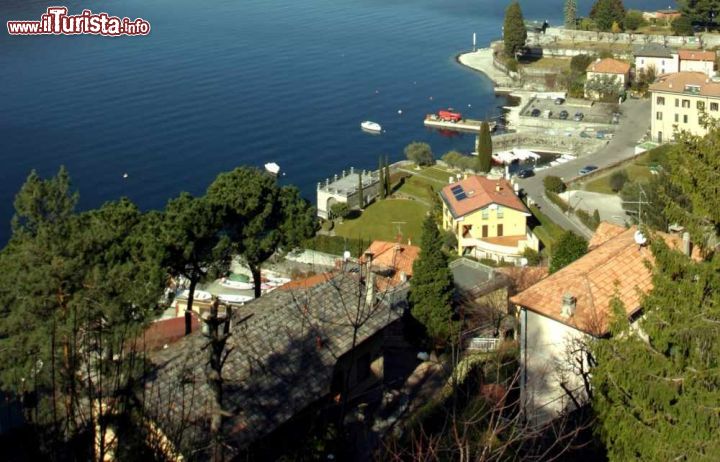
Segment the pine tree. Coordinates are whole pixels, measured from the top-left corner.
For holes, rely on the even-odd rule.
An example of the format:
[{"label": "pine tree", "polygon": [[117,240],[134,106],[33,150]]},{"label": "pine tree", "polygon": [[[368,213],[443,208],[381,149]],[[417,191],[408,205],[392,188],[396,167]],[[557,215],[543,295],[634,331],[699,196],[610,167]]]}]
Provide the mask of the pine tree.
[{"label": "pine tree", "polygon": [[358,202],[359,208],[361,211],[364,207],[364,194],[362,178],[362,171],[358,171]]},{"label": "pine tree", "polygon": [[482,121],[481,128],[478,138],[477,149],[478,156],[476,162],[475,171],[485,173],[489,172],[491,167],[492,151],[492,139],[490,133],[488,121]]},{"label": "pine tree", "polygon": [[383,161],[383,157],[380,155],[379,161],[379,165],[378,172],[379,180],[378,184],[379,192],[379,197],[384,200],[386,196],[385,191],[386,191],[385,187],[386,183],[384,178],[385,172]]},{"label": "pine tree", "polygon": [[617,23],[618,29],[622,29],[626,12],[622,0],[597,0],[593,6],[590,13],[590,17],[595,20],[597,27],[602,31],[609,31],[612,29],[613,23]]},{"label": "pine tree", "polygon": [[599,419],[598,432],[606,446],[610,461],[643,460],[675,460],[714,461],[720,453],[720,414],[717,407],[720,402],[720,265],[720,254],[715,254],[711,261],[694,262],[678,251],[669,250],[661,238],[653,239],[652,249],[655,259],[651,291],[639,304],[643,309],[643,315],[632,328],[621,303],[615,302],[611,338],[597,340],[592,345],[592,354],[597,363],[591,376],[594,393],[593,406]]},{"label": "pine tree", "polygon": [[576,28],[577,14],[577,4],[576,0],[566,0],[564,8],[564,25],[566,29],[571,30]]},{"label": "pine tree", "polygon": [[452,319],[453,311],[451,304],[454,287],[452,274],[448,266],[448,260],[442,249],[443,240],[436,223],[432,215],[428,215],[423,224],[423,230],[421,240],[421,251],[419,257],[413,264],[413,276],[410,280],[411,289],[409,297],[412,315],[425,327],[428,337],[432,339],[436,345],[447,341],[452,333],[455,325]]},{"label": "pine tree", "polygon": [[505,14],[503,30],[503,37],[505,54],[509,57],[514,58],[522,49],[525,45],[527,34],[521,9],[518,1],[513,1],[507,8]]}]

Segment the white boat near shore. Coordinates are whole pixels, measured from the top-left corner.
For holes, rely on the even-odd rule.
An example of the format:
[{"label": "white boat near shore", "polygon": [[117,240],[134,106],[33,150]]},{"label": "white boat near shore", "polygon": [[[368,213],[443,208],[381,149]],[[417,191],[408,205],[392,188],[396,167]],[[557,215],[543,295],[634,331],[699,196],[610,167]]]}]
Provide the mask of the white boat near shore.
[{"label": "white boat near shore", "polygon": [[378,133],[382,131],[382,129],[381,125],[375,122],[369,121],[365,121],[361,123],[361,128],[368,131],[373,132],[378,132]]},{"label": "white boat near shore", "polygon": [[268,172],[274,175],[278,175],[280,171],[280,167],[277,163],[273,162],[265,163],[264,167]]}]

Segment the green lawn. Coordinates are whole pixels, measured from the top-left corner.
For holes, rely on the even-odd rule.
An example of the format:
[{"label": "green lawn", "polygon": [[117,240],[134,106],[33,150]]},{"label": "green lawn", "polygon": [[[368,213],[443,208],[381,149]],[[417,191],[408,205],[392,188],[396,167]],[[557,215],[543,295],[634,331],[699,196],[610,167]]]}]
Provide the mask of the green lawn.
[{"label": "green lawn", "polygon": [[544,57],[537,59],[521,59],[519,63],[522,68],[540,69],[547,70],[556,70],[559,72],[570,68],[570,58]]},{"label": "green lawn", "polygon": [[662,162],[671,146],[663,145],[640,155],[628,163],[613,169],[608,170],[600,176],[579,185],[583,190],[607,194],[617,194],[612,189],[609,183],[611,177],[614,172],[624,170],[628,175],[629,180],[637,180],[641,182],[648,182],[653,176],[650,169],[651,165],[656,165]]},{"label": "green lawn", "polygon": [[[427,206],[417,201],[394,199],[388,199],[377,201],[368,207],[357,219],[345,219],[343,224],[336,222],[334,230],[338,236],[342,236],[350,238],[360,238],[366,240],[378,240],[395,241],[398,233],[398,226],[406,243],[409,238],[415,243],[419,243],[421,233],[422,223],[428,210]],[[394,222],[405,222],[404,224],[392,223]]]},{"label": "green lawn", "polygon": [[453,174],[453,172],[438,166],[424,167],[419,173],[427,177],[435,179],[438,184],[441,185],[447,184],[449,176]]}]

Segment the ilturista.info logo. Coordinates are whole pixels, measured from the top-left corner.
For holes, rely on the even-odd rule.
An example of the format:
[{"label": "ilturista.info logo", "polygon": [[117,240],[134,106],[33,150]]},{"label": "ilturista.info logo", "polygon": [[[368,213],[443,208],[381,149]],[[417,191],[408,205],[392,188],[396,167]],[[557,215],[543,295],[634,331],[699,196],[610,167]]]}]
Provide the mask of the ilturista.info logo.
[{"label": "ilturista.info logo", "polygon": [[150,34],[151,27],[149,22],[141,18],[131,19],[126,17],[122,18],[116,16],[112,16],[105,12],[95,13],[87,9],[76,15],[69,15],[67,7],[61,6],[47,7],[47,12],[41,16],[40,20],[29,20],[7,21],[7,27],[9,35],[78,35],[83,34],[109,36],[115,37],[122,36],[141,36]]}]

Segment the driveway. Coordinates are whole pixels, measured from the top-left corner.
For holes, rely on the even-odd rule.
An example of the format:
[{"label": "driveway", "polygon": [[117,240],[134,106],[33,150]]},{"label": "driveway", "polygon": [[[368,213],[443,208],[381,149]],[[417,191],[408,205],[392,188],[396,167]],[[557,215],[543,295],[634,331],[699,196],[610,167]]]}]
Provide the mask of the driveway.
[{"label": "driveway", "polygon": [[622,199],[617,195],[608,194],[579,190],[571,190],[560,195],[564,198],[567,198],[568,203],[575,209],[581,209],[592,215],[597,209],[601,220],[620,225],[624,225],[626,221],[631,219],[625,212],[622,205]]},{"label": "driveway", "polygon": [[551,175],[558,176],[566,180],[578,176],[579,169],[586,165],[594,165],[601,168],[622,160],[628,159],[634,156],[635,145],[641,140],[649,128],[650,124],[651,101],[647,99],[639,100],[629,99],[620,106],[622,115],[614,136],[605,146],[596,152],[562,164],[546,169],[537,172],[536,176],[526,179],[517,179],[520,186],[548,217],[560,226],[589,238],[593,233],[573,216],[567,216],[556,206],[547,200],[544,196],[544,188],[542,182],[545,177]]}]

